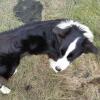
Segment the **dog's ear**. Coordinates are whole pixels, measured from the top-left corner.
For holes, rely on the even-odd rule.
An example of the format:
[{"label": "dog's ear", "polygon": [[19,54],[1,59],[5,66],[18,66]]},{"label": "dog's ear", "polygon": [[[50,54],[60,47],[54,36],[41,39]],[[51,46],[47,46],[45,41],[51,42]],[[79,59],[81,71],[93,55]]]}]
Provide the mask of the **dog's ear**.
[{"label": "dog's ear", "polygon": [[70,27],[65,29],[62,29],[56,26],[56,27],[53,28],[53,32],[63,38],[69,33],[71,28]]},{"label": "dog's ear", "polygon": [[92,53],[97,54],[98,52],[98,50],[96,46],[91,42],[87,39],[85,39],[83,43],[84,54],[85,53]]}]

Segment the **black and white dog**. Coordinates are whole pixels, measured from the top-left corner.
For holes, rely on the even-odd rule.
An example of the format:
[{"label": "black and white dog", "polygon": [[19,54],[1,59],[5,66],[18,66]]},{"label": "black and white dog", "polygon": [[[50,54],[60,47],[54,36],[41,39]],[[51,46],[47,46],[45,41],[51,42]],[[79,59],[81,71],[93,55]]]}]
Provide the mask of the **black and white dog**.
[{"label": "black and white dog", "polygon": [[[86,26],[77,22],[72,20],[58,19],[57,20],[41,21],[31,23],[9,31],[3,32],[0,35],[0,76],[4,77],[5,79],[9,79],[14,73],[16,69],[20,62],[20,60],[23,56],[23,55],[27,53],[32,54],[36,54],[34,55],[41,54],[46,54],[49,56],[50,60],[50,64],[54,71],[56,72],[64,70],[69,66],[72,61],[78,57],[83,53],[87,53],[89,52],[93,53],[97,53],[97,49],[93,44],[93,35],[89,28]],[[10,93],[11,90],[5,86],[1,82],[1,86],[0,90],[3,94],[7,94]]]}]

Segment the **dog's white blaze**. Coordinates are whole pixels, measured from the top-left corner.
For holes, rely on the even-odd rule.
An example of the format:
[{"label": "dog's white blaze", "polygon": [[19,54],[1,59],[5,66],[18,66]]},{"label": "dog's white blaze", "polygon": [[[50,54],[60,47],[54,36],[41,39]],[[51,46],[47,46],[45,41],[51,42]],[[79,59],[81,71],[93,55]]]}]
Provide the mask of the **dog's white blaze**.
[{"label": "dog's white blaze", "polygon": [[86,26],[78,22],[71,20],[68,21],[67,19],[66,21],[64,21],[57,25],[57,27],[61,29],[65,29],[73,26],[74,25],[78,27],[82,30],[86,32],[84,33],[82,34],[87,38],[89,38],[87,39],[91,42],[93,42],[94,37],[93,34],[90,29]]},{"label": "dog's white blaze", "polygon": [[50,60],[50,65],[56,73],[57,72],[59,72],[54,68],[57,67],[61,69],[61,71],[64,70],[69,66],[70,62],[71,61],[68,61],[67,57],[69,54],[70,53],[76,48],[77,41],[81,38],[79,37],[78,37],[71,43],[70,44],[67,50],[66,51],[65,55],[61,58],[56,61],[55,61],[51,59]]},{"label": "dog's white blaze", "polygon": [[76,47],[76,45],[77,41],[81,38],[79,37],[78,37],[71,43],[70,44],[64,56],[65,57],[67,57],[69,53],[73,51]]},{"label": "dog's white blaze", "polygon": [[0,89],[0,91],[4,94],[8,94],[12,91],[10,89],[3,85],[2,86]]}]

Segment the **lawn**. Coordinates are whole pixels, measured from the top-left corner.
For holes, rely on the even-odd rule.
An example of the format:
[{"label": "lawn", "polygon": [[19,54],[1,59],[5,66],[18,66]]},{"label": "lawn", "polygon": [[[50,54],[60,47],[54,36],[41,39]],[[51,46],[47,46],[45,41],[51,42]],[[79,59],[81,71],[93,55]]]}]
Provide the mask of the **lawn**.
[{"label": "lawn", "polygon": [[[7,86],[9,86],[12,90],[12,92],[8,95],[2,95],[0,92],[0,100],[100,100],[100,64],[96,57],[91,54],[83,55],[77,59],[71,64],[69,68],[62,72],[58,73],[56,73],[49,67],[48,58],[46,55],[31,56],[27,56],[22,59],[20,64],[18,67],[18,72],[7,82]],[[0,31],[6,31],[10,29],[13,29],[21,25],[28,23],[32,21],[42,20],[55,19],[61,18],[72,19],[77,20],[84,24],[88,25],[93,32],[95,36],[95,40],[94,42],[99,48],[100,46],[100,30],[99,32],[100,26],[100,0],[36,0],[0,0]]]}]

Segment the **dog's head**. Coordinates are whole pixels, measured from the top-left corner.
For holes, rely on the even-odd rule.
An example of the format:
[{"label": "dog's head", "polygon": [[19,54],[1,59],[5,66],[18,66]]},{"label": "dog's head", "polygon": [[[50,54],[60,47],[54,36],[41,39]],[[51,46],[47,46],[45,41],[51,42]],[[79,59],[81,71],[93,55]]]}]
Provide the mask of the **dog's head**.
[{"label": "dog's head", "polygon": [[62,22],[57,25],[53,30],[54,34],[58,34],[56,35],[58,36],[62,39],[60,47],[60,50],[62,57],[58,58],[57,61],[52,60],[51,63],[51,65],[55,72],[61,71],[66,69],[70,64],[70,63],[78,57],[83,53],[90,53],[88,52],[96,54],[97,52],[97,48],[94,46],[93,41],[93,35],[89,28],[88,27],[84,25],[79,23],[80,22],[76,22],[72,20],[66,20]]}]

